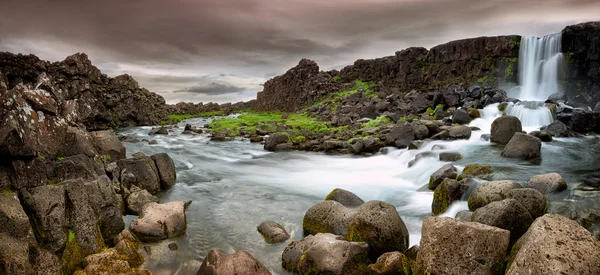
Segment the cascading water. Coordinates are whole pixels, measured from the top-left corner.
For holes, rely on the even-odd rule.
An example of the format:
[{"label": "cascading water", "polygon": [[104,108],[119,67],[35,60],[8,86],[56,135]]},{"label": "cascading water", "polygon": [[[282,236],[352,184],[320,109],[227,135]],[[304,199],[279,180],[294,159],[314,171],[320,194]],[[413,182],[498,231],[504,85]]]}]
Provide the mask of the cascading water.
[{"label": "cascading water", "polygon": [[515,104],[511,104],[506,108],[506,113],[518,117],[524,127],[537,127],[549,124],[553,121],[553,116],[550,110],[545,106],[544,102],[550,95],[561,92],[558,76],[563,64],[563,56],[561,52],[561,33],[544,36],[543,38],[533,37],[522,37],[520,46],[519,61],[520,90],[518,98],[522,101]]}]

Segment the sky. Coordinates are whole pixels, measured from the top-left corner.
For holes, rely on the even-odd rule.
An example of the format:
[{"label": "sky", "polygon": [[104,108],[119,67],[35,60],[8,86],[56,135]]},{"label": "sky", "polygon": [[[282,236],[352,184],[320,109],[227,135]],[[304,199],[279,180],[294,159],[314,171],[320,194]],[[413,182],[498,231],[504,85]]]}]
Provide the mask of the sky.
[{"label": "sky", "polygon": [[130,74],[144,87],[165,97],[168,103],[185,102],[234,102],[254,99],[266,80],[283,73],[304,58],[315,60],[322,70],[340,69],[356,60],[393,55],[396,51],[415,46],[428,48],[454,40],[482,36],[509,35],[540,36],[561,31],[565,26],[583,22],[600,20],[600,1],[594,0],[372,0],[364,1],[348,0],[125,0],[0,0],[0,50],[16,53],[33,54],[48,61],[59,61],[77,52],[87,53],[94,65],[109,76]]}]

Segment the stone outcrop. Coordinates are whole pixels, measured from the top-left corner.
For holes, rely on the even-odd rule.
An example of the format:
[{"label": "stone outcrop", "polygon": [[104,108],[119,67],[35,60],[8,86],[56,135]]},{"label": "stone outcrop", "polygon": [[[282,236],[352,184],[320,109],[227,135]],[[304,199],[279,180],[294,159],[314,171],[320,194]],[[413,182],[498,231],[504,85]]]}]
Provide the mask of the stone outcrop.
[{"label": "stone outcrop", "polygon": [[197,274],[200,275],[225,275],[229,274],[248,275],[271,275],[271,272],[263,265],[251,255],[247,252],[243,251],[238,251],[233,254],[226,254],[216,249],[212,249],[205,258]]}]

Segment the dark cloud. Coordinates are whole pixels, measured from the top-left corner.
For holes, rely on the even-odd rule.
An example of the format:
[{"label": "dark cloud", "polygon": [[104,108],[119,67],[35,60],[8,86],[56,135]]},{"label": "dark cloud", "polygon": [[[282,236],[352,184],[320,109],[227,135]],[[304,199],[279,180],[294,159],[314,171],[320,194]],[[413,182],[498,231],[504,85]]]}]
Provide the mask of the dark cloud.
[{"label": "dark cloud", "polygon": [[228,85],[216,83],[213,82],[207,85],[199,86],[195,86],[188,88],[184,90],[178,90],[174,91],[175,93],[186,92],[191,93],[195,93],[207,95],[221,95],[226,94],[239,93],[247,89],[240,87],[236,87],[232,85]]},{"label": "dark cloud", "polygon": [[224,86],[243,87],[248,91],[260,88],[256,82],[284,72],[303,58],[313,59],[325,70],[341,68],[359,58],[372,58],[391,55],[396,51],[412,46],[432,47],[448,41],[470,37],[508,34],[539,35],[560,31],[565,25],[597,19],[600,12],[600,0],[508,0],[486,1],[462,0],[294,0],[276,1],[254,0],[127,0],[0,0],[0,50],[37,54],[42,58],[56,61],[76,52],[86,52],[103,71],[112,74],[128,73],[137,78],[141,85],[170,97],[168,93],[196,85],[202,87],[214,82]]}]

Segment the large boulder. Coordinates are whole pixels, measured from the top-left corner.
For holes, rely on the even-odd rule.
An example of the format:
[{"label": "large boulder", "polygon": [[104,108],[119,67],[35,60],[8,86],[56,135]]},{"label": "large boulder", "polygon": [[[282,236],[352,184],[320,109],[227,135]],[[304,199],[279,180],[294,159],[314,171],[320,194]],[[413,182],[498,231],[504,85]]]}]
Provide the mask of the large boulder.
[{"label": "large boulder", "polygon": [[283,242],[290,238],[290,236],[283,226],[273,221],[265,221],[260,224],[257,228],[258,232],[262,235],[265,241],[270,244],[279,243]]},{"label": "large boulder", "polygon": [[310,235],[314,235],[318,233],[332,233],[338,235],[346,235],[348,227],[352,221],[353,211],[345,207],[339,202],[331,200],[326,200],[315,205],[308,209],[304,216],[303,223],[303,231],[305,236]]},{"label": "large boulder", "polygon": [[408,248],[409,242],[409,233],[405,225],[394,206],[385,202],[373,200],[365,203],[358,208],[348,229],[348,233],[346,237],[349,241],[360,242],[366,242],[369,246],[369,257],[374,260],[382,254],[386,252],[399,251],[404,251]]},{"label": "large boulder", "polygon": [[23,209],[19,199],[15,193],[6,193],[4,194],[0,194],[0,232],[6,232],[15,238],[33,243],[36,242],[28,217]]},{"label": "large boulder", "polygon": [[501,155],[505,157],[513,158],[532,159],[539,158],[541,153],[541,140],[536,137],[521,133],[515,133],[511,139],[505,147]]},{"label": "large boulder", "polygon": [[94,181],[86,182],[84,185],[87,190],[88,198],[89,203],[94,211],[98,221],[102,235],[106,243],[110,245],[113,244],[112,240],[125,228],[125,224],[123,220],[121,208],[122,201],[120,197],[115,193],[110,180],[107,176],[102,176]]},{"label": "large boulder", "polygon": [[326,196],[325,200],[331,200],[336,201],[347,207],[356,207],[361,205],[365,202],[364,201],[358,197],[358,196],[351,192],[340,188],[337,188],[333,190]]},{"label": "large boulder", "polygon": [[21,191],[21,197],[24,210],[28,213],[37,241],[40,246],[53,252],[58,252],[64,248],[67,240],[67,229],[69,225],[66,214],[65,197],[65,188],[61,185],[48,185],[32,188],[23,188]]},{"label": "large boulder", "polygon": [[285,270],[296,273],[305,274],[333,274],[337,275],[350,274],[358,274],[367,273],[368,253],[368,245],[363,242],[354,242],[346,241],[343,237],[328,233],[320,233],[315,235],[311,235],[299,241],[294,241],[287,246],[282,254],[282,263]]},{"label": "large boulder", "polygon": [[468,139],[470,138],[472,133],[472,129],[470,127],[466,126],[454,126],[448,130],[448,135],[450,139]]},{"label": "large boulder", "polygon": [[510,190],[523,187],[520,184],[514,181],[510,180],[503,180],[501,181],[492,181],[484,183],[478,186],[469,197],[468,204],[469,210],[473,211],[490,203],[490,202],[502,200],[506,198]]},{"label": "large boulder", "polygon": [[48,275],[61,274],[58,257],[50,252],[39,248],[26,241],[20,240],[4,232],[0,233],[0,274],[21,275],[37,274],[42,275]]},{"label": "large boulder", "polygon": [[164,153],[160,153],[151,156],[151,159],[155,162],[160,180],[161,188],[166,190],[174,185],[176,180],[176,174],[175,165],[172,159],[168,154]]},{"label": "large boulder", "polygon": [[452,116],[452,123],[461,124],[469,124],[471,121],[472,120],[469,114],[463,109],[459,109],[455,111]]},{"label": "large boulder", "polygon": [[404,121],[399,121],[397,126],[394,127],[386,136],[386,140],[389,145],[392,145],[398,148],[406,148],[413,141],[415,137],[414,133],[413,128],[410,124]]},{"label": "large boulder", "polygon": [[432,214],[437,215],[441,214],[446,211],[451,204],[456,201],[461,199],[464,194],[470,188],[470,184],[467,184],[465,180],[460,182],[453,179],[445,178],[440,185],[438,185],[434,192],[434,197],[432,203]]},{"label": "large boulder", "polygon": [[525,233],[533,221],[533,219],[529,211],[516,200],[512,199],[506,199],[499,201],[495,201],[475,210],[472,216],[472,221],[508,230],[511,232],[510,236],[512,241],[516,241],[521,236]]},{"label": "large boulder", "polygon": [[522,126],[521,122],[517,117],[508,115],[504,116],[498,118],[494,120],[491,127],[490,140],[495,143],[502,144],[507,144],[516,132],[517,133],[522,132]]},{"label": "large boulder", "polygon": [[126,212],[133,215],[140,215],[144,206],[149,203],[153,202],[158,203],[159,201],[158,197],[151,194],[146,190],[141,189],[135,186],[132,186],[130,194],[126,197]]},{"label": "large boulder", "polygon": [[556,173],[549,173],[547,174],[537,175],[528,180],[524,187],[536,189],[538,191],[543,194],[558,193],[563,191],[567,189],[567,185],[566,182],[560,174]]},{"label": "large boulder", "polygon": [[473,222],[463,222],[447,217],[427,217],[423,220],[421,241],[416,264],[417,274],[487,274],[491,275],[501,273],[504,266],[504,259],[509,246],[510,232],[499,228]]},{"label": "large boulder", "polygon": [[384,275],[408,275],[412,274],[411,264],[408,258],[400,252],[396,251],[394,252],[388,252],[381,255],[377,260],[375,264],[368,265],[370,269],[373,274]]},{"label": "large boulder", "polygon": [[217,249],[211,249],[202,264],[197,274],[200,275],[227,275],[231,274],[242,275],[270,275],[271,273],[267,268],[246,251],[238,251],[233,254],[226,254]]},{"label": "large boulder", "polygon": [[547,201],[543,194],[536,190],[531,188],[519,188],[517,189],[513,189],[508,192],[507,198],[518,200],[517,201],[528,210],[534,220],[535,219],[541,216],[545,213],[547,205]]},{"label": "large boulder", "polygon": [[455,167],[451,164],[446,164],[434,172],[430,177],[429,183],[428,184],[428,188],[431,190],[435,190],[439,184],[441,184],[443,180],[447,178],[451,179],[455,179],[458,175],[458,171],[456,167]]},{"label": "large boulder", "polygon": [[145,270],[135,270],[130,265],[126,256],[121,254],[114,248],[110,248],[99,253],[90,255],[86,257],[84,263],[85,267],[83,270],[79,270],[73,275],[89,275],[104,274],[127,275],[149,274],[149,272]]},{"label": "large boulder", "polygon": [[286,134],[282,133],[276,133],[271,135],[266,138],[265,139],[264,149],[270,151],[276,151],[277,149],[277,145],[284,144],[288,142],[290,137]]},{"label": "large boulder", "polygon": [[570,137],[575,135],[572,129],[562,122],[558,120],[556,120],[550,124],[541,128],[551,134],[552,136],[557,137]]},{"label": "large boulder", "polygon": [[513,247],[509,264],[506,273],[510,275],[529,274],[600,274],[600,245],[590,232],[569,218],[553,214],[547,214],[535,220],[528,230]]},{"label": "large boulder", "polygon": [[492,175],[493,171],[492,167],[488,165],[474,164],[468,164],[463,170],[460,176],[459,177],[460,179],[465,178],[472,177],[484,179],[490,179]]},{"label": "large boulder", "polygon": [[109,130],[105,130],[101,131],[96,131],[90,133],[94,141],[94,146],[99,154],[104,155],[109,155],[111,160],[118,160],[126,158],[126,149],[121,143],[118,138],[113,131]]},{"label": "large boulder", "polygon": [[149,156],[136,159],[129,159],[119,160],[117,163],[121,181],[124,187],[129,188],[134,185],[142,189],[146,190],[152,194],[157,194],[160,190],[161,185],[158,174],[158,170],[153,160]]},{"label": "large boulder", "polygon": [[145,205],[139,218],[133,221],[130,226],[131,231],[142,241],[156,241],[173,237],[176,237],[185,234],[186,228],[185,202],[181,201],[174,201],[164,204],[160,204],[152,202]]}]

